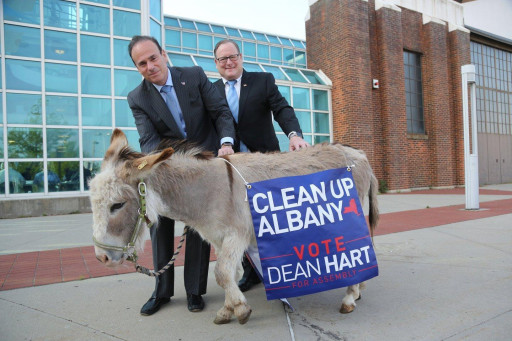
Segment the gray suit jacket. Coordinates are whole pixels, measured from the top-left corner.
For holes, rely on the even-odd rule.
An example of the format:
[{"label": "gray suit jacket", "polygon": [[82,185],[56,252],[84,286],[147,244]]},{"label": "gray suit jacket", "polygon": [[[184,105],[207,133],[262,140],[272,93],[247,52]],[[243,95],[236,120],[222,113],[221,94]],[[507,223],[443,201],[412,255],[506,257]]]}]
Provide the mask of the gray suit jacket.
[{"label": "gray suit jacket", "polygon": [[[207,78],[201,67],[170,67],[170,72],[178,100],[184,116],[187,134],[187,140],[197,143],[210,151],[215,152],[220,148],[220,137],[235,137],[232,115],[224,98]],[[180,140],[184,138],[180,132],[174,119],[164,100],[153,84],[145,80],[128,94],[128,102],[134,116],[140,139],[141,152],[146,153],[153,152],[162,139]]]}]

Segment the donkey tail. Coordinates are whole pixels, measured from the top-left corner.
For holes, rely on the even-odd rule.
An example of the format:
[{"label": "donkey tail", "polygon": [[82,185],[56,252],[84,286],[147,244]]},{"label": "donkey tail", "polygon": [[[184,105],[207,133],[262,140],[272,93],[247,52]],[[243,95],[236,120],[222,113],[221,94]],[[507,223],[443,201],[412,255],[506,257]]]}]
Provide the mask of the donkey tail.
[{"label": "donkey tail", "polygon": [[370,187],[368,197],[369,195],[369,215],[370,233],[373,238],[374,231],[378,223],[379,217],[379,213],[377,196],[378,190],[378,181],[372,171],[370,182]]}]

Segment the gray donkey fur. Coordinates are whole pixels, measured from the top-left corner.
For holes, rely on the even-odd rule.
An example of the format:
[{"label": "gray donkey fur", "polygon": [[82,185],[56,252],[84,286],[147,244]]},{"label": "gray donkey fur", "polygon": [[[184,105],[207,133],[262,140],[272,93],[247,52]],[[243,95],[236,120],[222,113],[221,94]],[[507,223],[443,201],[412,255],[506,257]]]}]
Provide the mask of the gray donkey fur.
[{"label": "gray donkey fur", "polygon": [[[193,228],[215,248],[217,259],[215,270],[216,281],[225,291],[225,305],[218,311],[214,322],[218,324],[228,323],[234,313],[240,323],[246,323],[252,311],[237,284],[237,270],[244,252],[250,244],[256,245],[253,225],[249,205],[246,199],[246,188],[241,177],[233,167],[220,158],[216,158],[210,153],[194,147],[176,151],[172,148],[148,155],[132,151],[122,130],[117,129],[112,133],[111,144],[105,155],[100,172],[90,181],[90,196],[93,214],[93,235],[101,243],[120,246],[126,245],[131,236],[138,216],[139,200],[137,185],[142,178],[147,185],[147,216],[155,223],[161,215],[180,221]],[[372,236],[378,220],[377,194],[378,182],[363,151],[338,144],[321,144],[296,152],[274,153],[240,153],[225,157],[249,183],[286,176],[303,175],[325,170],[353,165],[353,178],[363,206],[365,196],[369,196],[369,209],[370,232]],[[96,246],[96,257],[107,266],[116,266],[122,263],[126,256],[120,251],[106,250]],[[348,286],[340,311],[345,314],[353,310],[364,283]],[[136,249],[142,249],[143,240],[147,238],[147,229],[142,229],[136,244]]]}]

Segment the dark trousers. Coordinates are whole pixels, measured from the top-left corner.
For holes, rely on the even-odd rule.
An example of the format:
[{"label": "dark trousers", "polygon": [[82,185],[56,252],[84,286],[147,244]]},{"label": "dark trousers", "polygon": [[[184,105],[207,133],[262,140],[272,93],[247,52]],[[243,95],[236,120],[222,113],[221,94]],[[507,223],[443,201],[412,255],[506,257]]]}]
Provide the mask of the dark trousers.
[{"label": "dark trousers", "polygon": [[[210,245],[204,241],[195,231],[189,230],[186,236],[184,275],[185,289],[187,294],[202,295],[206,293],[210,252]],[[155,271],[159,270],[169,262],[174,252],[174,220],[160,216],[158,226],[153,226],[150,231],[152,244],[153,260]],[[174,265],[163,274],[156,278],[155,289],[152,297],[165,298],[174,296]]]}]

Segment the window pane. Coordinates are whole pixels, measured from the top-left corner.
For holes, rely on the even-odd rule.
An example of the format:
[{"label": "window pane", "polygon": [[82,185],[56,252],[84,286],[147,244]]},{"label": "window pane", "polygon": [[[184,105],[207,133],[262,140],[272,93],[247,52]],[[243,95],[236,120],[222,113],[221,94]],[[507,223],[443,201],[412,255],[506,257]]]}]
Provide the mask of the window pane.
[{"label": "window pane", "polygon": [[108,5],[110,4],[110,0],[87,0],[90,2],[101,4]]},{"label": "window pane", "polygon": [[265,70],[268,72],[272,73],[275,79],[284,80],[288,80],[288,79],[285,75],[279,68],[274,66],[264,65]]},{"label": "window pane", "polygon": [[300,73],[297,69],[283,68],[283,69],[292,80],[298,82],[306,83],[306,80]]},{"label": "window pane", "polygon": [[77,18],[76,7],[76,3],[72,2],[56,0],[43,0],[44,13],[44,24],[47,26],[51,26],[60,28],[71,29],[76,29],[76,22]]},{"label": "window pane", "polygon": [[150,35],[153,36],[161,45],[162,40],[161,25],[152,19],[150,19]]},{"label": "window pane", "polygon": [[[3,87],[2,74],[2,69],[0,66],[0,89],[4,88]],[[2,113],[2,109],[0,109],[0,116],[2,116],[1,113]],[[0,64],[1,66],[2,59],[1,57],[0,60]],[[0,122],[1,124],[2,120],[0,117]],[[1,101],[0,99],[0,103],[1,105]]]},{"label": "window pane", "polygon": [[100,33],[109,34],[110,32],[110,22],[109,9],[82,4],[80,6],[81,13],[80,20],[80,30],[84,31]]},{"label": "window pane", "polygon": [[213,52],[213,46],[212,37],[210,36],[198,35],[199,45],[199,49]]},{"label": "window pane", "polygon": [[[4,123],[3,122],[3,98],[0,92],[0,124]],[[1,147],[0,149],[0,159],[2,154],[3,149]],[[4,128],[0,127],[0,131],[3,131],[3,129]]]},{"label": "window pane", "polygon": [[161,4],[160,0],[150,0],[150,15],[154,17],[158,20],[160,21],[161,19]]},{"label": "window pane", "polygon": [[328,110],[328,92],[324,90],[319,90],[313,89],[313,109],[318,110]]},{"label": "window pane", "polygon": [[[42,171],[43,167],[42,162],[9,162],[9,193],[29,193],[34,192],[33,187],[33,180],[38,172]],[[3,184],[4,182],[4,169],[0,173],[0,180],[2,191],[4,190]]]},{"label": "window pane", "polygon": [[286,135],[282,134],[277,134],[277,137],[279,142],[280,150],[283,151],[288,151],[289,149],[289,140]]},{"label": "window pane", "polygon": [[254,32],[254,34],[257,40],[265,42],[269,42],[268,41],[264,34],[258,33],[259,32]]},{"label": "window pane", "polygon": [[305,88],[301,88],[295,87],[293,89],[293,108],[310,109],[310,105],[309,94],[309,89]]},{"label": "window pane", "polygon": [[126,40],[114,39],[114,65],[119,66],[128,66],[126,67],[134,66],[133,62],[128,52],[128,46],[130,42],[130,41]]},{"label": "window pane", "polygon": [[329,133],[329,114],[325,113],[321,113],[315,112],[314,115],[314,125],[315,123],[314,129],[315,133]]},{"label": "window pane", "polygon": [[42,99],[41,95],[7,93],[6,97],[7,123],[12,124],[35,124],[42,125]]},{"label": "window pane", "polygon": [[166,45],[181,46],[181,40],[180,33],[179,31],[171,30],[166,30],[165,33],[166,40],[165,43]]},{"label": "window pane", "polygon": [[213,58],[201,57],[197,57],[196,55],[195,59],[199,66],[201,66],[204,70],[205,71],[217,72],[217,71],[214,60]]},{"label": "window pane", "polygon": [[258,57],[259,59],[263,59],[268,60],[269,58],[269,46],[267,45],[258,44],[258,48],[257,46],[258,52]]},{"label": "window pane", "polygon": [[128,140],[129,145],[136,151],[140,152],[139,135],[137,130],[125,130],[124,132]]},{"label": "window pane", "polygon": [[[68,161],[60,162],[52,161],[48,163],[48,168],[50,172],[52,172],[48,174],[48,189],[50,192],[57,191],[80,191],[80,174],[79,167],[80,163],[77,161]],[[58,185],[55,184],[57,177],[60,181]],[[50,176],[51,173],[55,175]]]},{"label": "window pane", "polygon": [[278,88],[283,97],[287,100],[287,102],[291,104],[290,87],[288,86],[278,85]]},{"label": "window pane", "polygon": [[196,22],[196,25],[199,31],[208,32],[212,32],[212,30],[211,30],[209,25],[207,24],[202,23],[198,22]]},{"label": "window pane", "polygon": [[95,98],[82,98],[82,125],[87,126],[111,126],[111,99]]},{"label": "window pane", "polygon": [[[84,63],[102,64],[109,65],[110,63],[110,39],[108,38],[85,35],[80,35],[81,51],[81,62]],[[116,48],[115,41],[114,42],[114,49]]]},{"label": "window pane", "polygon": [[115,100],[115,127],[135,127],[135,121],[131,110],[128,104],[128,101],[123,99],[124,100]]},{"label": "window pane", "polygon": [[197,48],[197,35],[194,33],[183,32],[182,34],[183,40],[183,47],[194,49],[191,51],[194,52]]},{"label": "window pane", "polygon": [[214,33],[216,33],[225,35],[226,33],[226,32],[223,27],[216,25],[211,24],[212,29]]},{"label": "window pane", "polygon": [[[81,68],[82,75],[81,79],[82,87],[82,93],[86,94],[109,95],[111,94],[110,69],[99,68],[93,67],[85,67],[85,66]],[[101,82],[97,81],[101,79]]]},{"label": "window pane", "polygon": [[127,70],[114,70],[114,81],[115,87],[114,91],[116,96],[127,96],[129,92],[135,88],[141,81],[141,75],[137,71]]},{"label": "window pane", "polygon": [[195,65],[189,55],[176,54],[172,53],[168,53],[168,56],[173,66],[182,66],[186,67],[189,66],[193,66]]},{"label": "window pane", "polygon": [[262,70],[259,65],[259,64],[252,63],[246,62],[248,63],[244,63],[244,65],[243,65],[245,70],[251,72],[262,72]]},{"label": "window pane", "polygon": [[[4,135],[3,133],[3,129],[0,129],[0,159],[2,159],[4,158],[4,146],[3,139]],[[0,170],[3,166],[3,163],[1,162],[0,162]],[[0,181],[1,183],[2,179],[0,176]],[[1,104],[1,99],[0,102]],[[0,186],[1,188],[1,184]]]},{"label": "window pane", "polygon": [[47,128],[46,132],[47,134],[47,156],[50,158],[79,158],[79,146],[78,129],[61,129]]},{"label": "window pane", "polygon": [[122,7],[138,10],[140,10],[140,1],[128,0],[112,0],[112,2],[113,6]]},{"label": "window pane", "polygon": [[46,123],[49,125],[78,125],[78,102],[77,97],[61,96],[54,96],[46,95]]},{"label": "window pane", "polygon": [[291,42],[288,38],[279,37],[283,45],[289,46],[293,46]]},{"label": "window pane", "polygon": [[254,43],[244,41],[243,44],[243,56],[244,60],[256,61],[256,44]]},{"label": "window pane", "polygon": [[302,111],[295,111],[296,115],[303,133],[310,133],[312,132],[311,121],[311,114],[310,112]]},{"label": "window pane", "polygon": [[104,155],[110,144],[111,131],[109,130],[88,129],[84,129],[82,134],[83,152],[83,158],[103,158]]},{"label": "window pane", "polygon": [[8,142],[8,154],[10,158],[43,158],[42,148],[43,144],[42,128],[19,128],[13,127],[8,129],[8,134],[7,138]]},{"label": "window pane", "polygon": [[282,48],[273,46],[270,47],[271,55],[271,59],[277,61],[282,62]]},{"label": "window pane", "polygon": [[313,143],[317,144],[325,142],[329,143],[330,141],[330,137],[328,136],[321,136],[315,135],[314,140],[315,142]]},{"label": "window pane", "polygon": [[193,22],[188,20],[180,19],[180,22],[182,27],[187,29],[196,30],[196,29]]},{"label": "window pane", "polygon": [[141,31],[141,21],[139,13],[135,13],[117,10],[113,10],[113,27],[114,35],[120,36],[131,37],[135,35],[140,35]]},{"label": "window pane", "polygon": [[241,37],[240,32],[239,34],[238,29],[227,27],[226,28],[226,29],[228,33],[229,36],[237,37]]},{"label": "window pane", "polygon": [[40,30],[35,28],[17,26],[13,25],[4,25],[5,33],[5,54],[10,55],[39,58],[41,56],[40,49]]},{"label": "window pane", "polygon": [[6,81],[6,89],[20,90],[41,91],[41,62],[5,59],[6,75],[5,74]]},{"label": "window pane", "polygon": [[49,92],[75,93],[78,91],[77,84],[77,65],[69,65],[49,63],[45,63],[45,75],[46,79],[45,84],[45,90]]},{"label": "window pane", "polygon": [[281,43],[276,36],[268,35],[268,34],[266,35],[268,39],[271,43],[278,44],[280,45]]},{"label": "window pane", "polygon": [[[170,26],[176,27],[180,27],[177,19],[173,18],[164,17],[164,24]],[[157,1],[159,0],[155,0]]]},{"label": "window pane", "polygon": [[283,61],[284,63],[289,65],[293,65],[294,59],[294,51],[289,49],[283,48]]},{"label": "window pane", "polygon": [[[44,37],[45,41],[44,45],[45,49],[45,59],[50,59],[70,61],[77,61],[77,47],[76,34],[64,32],[45,30],[44,33]],[[94,50],[97,52],[98,50],[97,46]]]},{"label": "window pane", "polygon": [[[60,183],[60,179],[57,174],[50,170],[48,170],[47,175],[48,187],[48,191],[50,192],[54,192],[58,191]],[[32,186],[33,193],[34,192],[44,192],[44,185],[45,181],[44,176],[44,172],[42,169],[40,172],[36,173],[33,179]]]},{"label": "window pane", "polygon": [[28,1],[12,0],[3,0],[3,12],[4,20],[8,20],[33,24],[40,24],[40,9],[39,0]]},{"label": "window pane", "polygon": [[246,30],[240,29],[240,33],[241,32],[243,38],[251,39],[253,40],[255,39],[251,32]]}]

